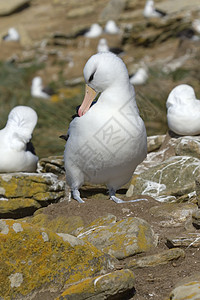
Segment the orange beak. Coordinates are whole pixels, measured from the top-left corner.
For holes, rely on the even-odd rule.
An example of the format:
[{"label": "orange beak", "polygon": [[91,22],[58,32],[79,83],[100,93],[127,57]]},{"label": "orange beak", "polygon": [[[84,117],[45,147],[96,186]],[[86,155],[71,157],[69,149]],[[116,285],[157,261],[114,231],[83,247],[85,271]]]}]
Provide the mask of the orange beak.
[{"label": "orange beak", "polygon": [[96,92],[90,87],[86,84],[85,92],[85,96],[83,101],[78,111],[78,113],[79,117],[83,116],[89,109],[93,100],[94,100],[97,94],[97,92]]}]

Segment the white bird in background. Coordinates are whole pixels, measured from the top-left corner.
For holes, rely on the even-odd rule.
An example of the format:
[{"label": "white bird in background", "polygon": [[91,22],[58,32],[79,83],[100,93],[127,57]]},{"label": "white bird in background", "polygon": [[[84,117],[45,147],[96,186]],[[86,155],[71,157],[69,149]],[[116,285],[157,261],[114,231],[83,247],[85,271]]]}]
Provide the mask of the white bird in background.
[{"label": "white bird in background", "polygon": [[200,19],[195,19],[192,24],[192,26],[197,33],[200,34]]},{"label": "white bird in background", "polygon": [[166,16],[166,13],[160,10],[155,8],[154,5],[154,1],[152,0],[147,0],[144,8],[143,13],[144,17],[149,18],[154,17],[158,18]]},{"label": "white bird in background", "polygon": [[27,106],[15,106],[11,111],[8,116],[8,120],[6,126],[0,130],[0,172],[35,172],[37,166],[38,158],[35,154],[33,146],[31,142],[32,133],[37,123],[37,115],[35,111],[31,108]]},{"label": "white bird in background", "polygon": [[[143,161],[147,153],[147,141],[145,125],[139,114],[135,98],[135,93],[134,88],[130,83],[127,68],[121,59],[117,56],[109,52],[94,54],[87,62],[83,71],[86,84],[86,93],[83,102],[78,111],[78,116],[70,124],[64,155],[65,169],[67,182],[70,186],[74,199],[81,203],[84,202],[81,198],[79,188],[86,182],[90,182],[96,184],[105,184],[109,190],[110,199],[114,200],[117,204],[125,202],[115,196],[115,191],[130,180],[137,165]],[[97,93],[101,93],[96,104],[90,106]],[[129,200],[133,202],[138,200]]]},{"label": "white bird in background", "polygon": [[146,69],[147,68],[141,67],[140,67],[135,74],[133,74],[130,78],[130,80],[131,84],[136,85],[141,85],[145,84],[148,78],[148,73]]},{"label": "white bird in background", "polygon": [[103,31],[102,27],[98,24],[96,23],[94,24],[92,24],[88,32],[86,32],[84,36],[88,38],[95,38],[101,35]]},{"label": "white bird in background", "polygon": [[98,53],[103,52],[109,52],[109,48],[107,42],[108,41],[104,38],[101,38],[98,43],[97,50]]},{"label": "white bird in background", "polygon": [[105,38],[101,38],[99,41],[97,48],[97,51],[98,53],[103,52],[111,52],[117,55],[120,55],[124,53],[123,50],[123,49],[116,47],[109,48],[108,43],[107,45],[107,40]]},{"label": "white bird in background", "polygon": [[11,27],[13,28],[9,28],[7,35],[6,34],[3,38],[3,40],[8,41],[19,41],[20,37],[19,33],[18,32],[15,28]]},{"label": "white bird in background", "polygon": [[200,134],[200,100],[196,99],[195,93],[193,88],[189,85],[185,84],[182,84],[177,86],[171,91],[169,95],[166,103],[167,111],[167,117],[168,125],[169,129],[179,135],[196,135]]},{"label": "white bird in background", "polygon": [[111,20],[107,21],[107,22],[104,29],[105,33],[112,34],[118,34],[120,33],[120,29],[119,28],[116,24],[114,20]]},{"label": "white bird in background", "polygon": [[35,77],[34,77],[32,81],[31,89],[31,93],[32,97],[47,99],[49,99],[51,95],[55,94],[54,93],[54,91],[50,88],[44,88],[42,82],[42,78],[39,76]]}]

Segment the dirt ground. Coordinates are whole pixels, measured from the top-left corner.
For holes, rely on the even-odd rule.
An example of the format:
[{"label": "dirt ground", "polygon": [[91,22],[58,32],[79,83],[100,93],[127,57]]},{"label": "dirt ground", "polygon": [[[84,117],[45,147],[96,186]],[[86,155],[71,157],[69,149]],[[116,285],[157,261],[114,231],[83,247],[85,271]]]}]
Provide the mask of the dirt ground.
[{"label": "dirt ground", "polygon": [[[159,226],[163,218],[154,218],[149,212],[150,208],[154,206],[163,205],[150,197],[139,196],[136,198],[132,197],[131,199],[147,199],[138,202],[130,203],[117,204],[110,200],[104,189],[98,190],[94,189],[90,194],[100,193],[103,196],[98,199],[92,198],[84,198],[85,202],[84,204],[80,204],[76,201],[72,199],[70,202],[63,202],[51,205],[45,208],[43,212],[49,215],[56,216],[62,215],[71,216],[81,216],[83,219],[86,225],[101,216],[107,215],[108,213],[116,216],[118,220],[129,217],[138,217],[143,219],[150,223],[152,227],[159,238],[158,246],[153,250],[146,254],[138,254],[133,258],[141,257],[146,255],[155,254],[165,250],[169,249],[166,244],[166,236],[173,235],[179,236],[185,231],[184,226],[178,227],[172,227],[168,228]],[[137,300],[147,300],[145,299],[162,300],[167,299],[170,293],[177,283],[187,277],[199,272],[200,254],[199,248],[191,248],[185,249],[186,256],[185,257],[160,266],[134,269],[135,279],[136,277],[135,286],[136,294],[130,299]],[[122,199],[128,200],[124,194],[125,190],[120,190],[120,194],[117,195]],[[87,191],[82,191],[82,196],[87,196]],[[132,258],[129,258],[123,261],[120,261],[122,264]]]}]

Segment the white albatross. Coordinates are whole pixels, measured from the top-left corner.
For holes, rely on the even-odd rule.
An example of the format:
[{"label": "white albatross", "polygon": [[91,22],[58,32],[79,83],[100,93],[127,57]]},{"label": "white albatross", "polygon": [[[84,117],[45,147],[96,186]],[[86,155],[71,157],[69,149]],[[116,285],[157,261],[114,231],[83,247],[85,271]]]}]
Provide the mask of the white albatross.
[{"label": "white albatross", "polygon": [[120,33],[120,29],[119,28],[116,24],[114,20],[108,20],[105,26],[104,31],[109,34],[118,34]]},{"label": "white albatross", "polygon": [[17,30],[13,27],[9,28],[8,32],[4,37],[3,35],[3,40],[6,41],[18,41],[20,40],[20,36]]},{"label": "white albatross", "polygon": [[[122,203],[123,201],[115,196],[115,191],[128,182],[131,178],[136,167],[145,159],[147,152],[147,142],[146,131],[144,123],[140,116],[135,99],[134,87],[130,83],[128,73],[125,65],[121,59],[111,52],[94,54],[87,62],[83,71],[86,84],[86,93],[83,102],[78,111],[80,117],[76,117],[70,124],[68,132],[68,139],[65,147],[64,158],[66,175],[66,179],[72,191],[73,198],[82,203],[84,202],[80,196],[79,188],[86,182],[90,182],[96,184],[105,184],[109,191],[110,198],[117,203]],[[95,97],[96,93],[100,93],[98,100],[90,109],[90,104]],[[129,200],[133,202],[138,200]]]},{"label": "white albatross", "polygon": [[87,32],[83,35],[88,38],[95,38],[101,35],[103,31],[102,27],[97,23],[93,23],[95,24],[92,24],[88,32]]},{"label": "white albatross", "polygon": [[49,99],[50,99],[51,95],[55,93],[49,88],[48,87],[46,88],[43,87],[42,78],[39,76],[37,76],[33,78],[31,86],[31,96],[36,98]]},{"label": "white albatross", "polygon": [[146,67],[140,67],[136,72],[136,73],[131,76],[130,79],[131,84],[136,85],[141,85],[145,84],[148,78],[148,74],[147,69]]},{"label": "white albatross", "polygon": [[196,99],[195,93],[193,88],[189,85],[185,84],[182,84],[177,86],[171,91],[169,95],[166,103],[167,111],[167,116],[168,126],[170,130],[179,135],[196,135],[200,134],[200,100]]},{"label": "white albatross", "polygon": [[8,120],[5,127],[0,130],[0,173],[9,172],[35,172],[37,167],[38,157],[34,153],[34,148],[30,142],[32,135],[32,133],[37,123],[37,115],[35,111],[31,108],[27,106],[15,106],[10,112],[8,116]]},{"label": "white albatross", "polygon": [[115,47],[110,48],[107,43],[107,40],[105,38],[101,38],[98,43],[97,50],[98,53],[103,52],[111,52],[117,55],[119,55],[123,54],[123,50],[121,48]]},{"label": "white albatross", "polygon": [[160,18],[166,16],[166,13],[165,12],[155,8],[154,3],[154,1],[152,0],[147,0],[144,8],[143,13],[144,17],[149,18]]}]

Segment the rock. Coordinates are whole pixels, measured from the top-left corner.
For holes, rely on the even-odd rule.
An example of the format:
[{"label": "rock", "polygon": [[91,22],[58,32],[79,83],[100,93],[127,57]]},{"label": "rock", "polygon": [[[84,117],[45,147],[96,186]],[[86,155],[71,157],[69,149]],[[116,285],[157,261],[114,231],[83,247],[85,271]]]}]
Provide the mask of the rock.
[{"label": "rock", "polygon": [[137,253],[146,252],[155,247],[157,243],[157,237],[150,226],[145,220],[135,217],[136,218],[130,217],[109,225],[97,227],[84,232],[80,233],[77,237],[84,240],[89,242],[96,246],[100,250],[113,256],[119,259],[131,256]]},{"label": "rock", "polygon": [[134,179],[134,175],[137,175],[141,173],[146,172],[150,168],[158,165],[169,158],[173,156],[175,156],[175,148],[177,143],[177,139],[176,138],[172,138],[167,134],[161,146],[157,151],[153,151],[148,153],[146,158],[142,163],[138,165],[134,173],[133,177]]},{"label": "rock", "polygon": [[200,207],[200,176],[197,176],[195,179],[195,183],[196,193],[197,199],[198,207]]},{"label": "rock", "polygon": [[127,196],[130,197],[134,194],[138,194],[147,195],[153,197],[157,200],[162,202],[165,201],[174,201],[184,195],[188,193],[188,200],[191,193],[195,192],[195,179],[198,175],[200,170],[200,161],[199,159],[186,156],[173,156],[156,166],[150,168],[136,177],[134,177],[127,192]]},{"label": "rock", "polygon": [[195,211],[197,210],[197,206],[195,204],[191,203],[164,203],[160,206],[155,206],[151,208],[150,209],[150,213],[156,222],[160,222],[158,223],[163,227],[177,227],[183,225],[186,221],[186,220],[190,218]]},{"label": "rock", "polygon": [[82,228],[84,225],[83,219],[79,216],[68,216],[62,215],[58,216],[54,216],[43,213],[37,213],[41,210],[38,210],[34,216],[30,218],[26,218],[26,222],[30,223],[31,224],[36,225],[41,228],[45,228],[57,233],[65,233],[74,235],[76,233],[77,229],[78,228]]},{"label": "rock", "polygon": [[193,11],[193,10],[196,11],[198,3],[199,3],[198,0],[192,0],[189,2],[186,0],[176,0],[176,2],[172,1],[174,0],[169,0],[168,2],[164,1],[161,3],[159,3],[159,9],[163,10],[170,14],[174,14],[180,11],[186,11],[184,12],[188,13],[188,10]]},{"label": "rock", "polygon": [[184,258],[185,256],[185,251],[182,249],[177,248],[173,248],[169,250],[167,250],[157,254],[139,258],[137,259],[131,259],[126,265],[127,268],[136,268],[153,267],[159,265],[166,264],[171,261],[174,260],[176,260],[181,257]]},{"label": "rock", "polygon": [[30,1],[31,0],[8,0],[6,1],[1,1],[0,4],[0,16],[6,16],[11,14],[29,5]]},{"label": "rock", "polygon": [[148,136],[147,139],[147,143],[148,153],[159,149],[163,142],[164,142],[166,135],[157,135],[155,136]]},{"label": "rock", "polygon": [[60,236],[46,229],[41,229],[36,226],[28,224],[22,221],[6,220],[1,220],[0,225],[0,242],[1,264],[0,297],[4,299],[24,299],[22,298],[38,300],[44,299],[44,295],[49,299],[54,299],[53,295],[58,295],[64,285],[73,284],[86,278],[104,274],[110,269],[114,267],[115,259],[103,253],[92,245],[84,241],[80,241],[74,237]]},{"label": "rock", "polygon": [[117,217],[111,214],[108,214],[108,215],[101,217],[93,221],[89,226],[81,228],[76,231],[76,235],[80,235],[85,233],[87,232],[88,234],[93,231],[97,228],[101,228],[109,225],[112,224],[116,223]]},{"label": "rock", "polygon": [[189,137],[182,137],[177,139],[177,144],[175,150],[176,155],[182,156],[186,156],[195,157],[199,159],[200,159],[200,137],[197,136],[193,137],[187,136]]},{"label": "rock", "polygon": [[200,238],[199,234],[193,233],[183,233],[182,235],[180,234],[177,236],[168,236],[167,239],[167,245],[169,248],[176,247],[192,247],[196,248],[200,247]]},{"label": "rock", "polygon": [[143,19],[143,20],[136,23],[133,27],[126,29],[125,33],[123,37],[123,44],[129,43],[130,45],[131,43],[137,46],[152,47],[163,42],[168,40],[170,38],[176,37],[179,32],[189,27],[191,22],[186,18],[184,12],[172,15],[167,18],[155,18],[148,20]]},{"label": "rock", "polygon": [[78,8],[75,8],[71,10],[67,13],[67,18],[75,18],[84,17],[93,13],[94,13],[94,7],[90,5],[91,6],[86,6]]},{"label": "rock", "polygon": [[198,273],[196,274],[186,278],[177,284],[176,285],[176,286],[170,294],[169,296],[170,297],[165,300],[196,300],[200,299],[200,276]]},{"label": "rock", "polygon": [[14,199],[15,198],[12,199],[0,200],[0,218],[21,218],[25,216],[29,216],[34,214],[33,213],[38,209],[41,208],[41,204],[35,200],[34,199],[26,198],[20,198]]},{"label": "rock", "polygon": [[36,173],[11,173],[7,174],[0,174],[0,194],[1,198],[0,205],[0,218],[14,217],[14,218],[26,216],[26,211],[29,216],[31,211],[33,212],[42,206],[46,206],[51,203],[56,202],[64,198],[65,194],[65,182],[60,180],[59,181],[57,176],[51,173],[40,174]]},{"label": "rock", "polygon": [[101,22],[105,22],[112,19],[113,20],[118,20],[121,14],[125,8],[128,1],[126,0],[110,0],[106,6],[101,13],[101,14],[99,18],[100,23]]},{"label": "rock", "polygon": [[50,172],[58,175],[63,174],[65,174],[64,163],[63,156],[51,156],[49,157],[40,159],[38,163],[38,166],[37,171],[42,173],[46,173]]},{"label": "rock", "polygon": [[54,300],[82,300],[86,299],[90,300],[113,299],[126,299],[126,295],[133,296],[135,293],[134,285],[135,283],[135,278],[133,272],[130,270],[126,269],[124,270],[120,270],[93,278],[89,278],[75,285],[72,285],[65,290],[60,297],[59,297]]},{"label": "rock", "polygon": [[197,210],[193,212],[192,217],[192,223],[195,228],[200,229],[200,210]]}]

